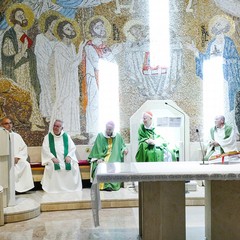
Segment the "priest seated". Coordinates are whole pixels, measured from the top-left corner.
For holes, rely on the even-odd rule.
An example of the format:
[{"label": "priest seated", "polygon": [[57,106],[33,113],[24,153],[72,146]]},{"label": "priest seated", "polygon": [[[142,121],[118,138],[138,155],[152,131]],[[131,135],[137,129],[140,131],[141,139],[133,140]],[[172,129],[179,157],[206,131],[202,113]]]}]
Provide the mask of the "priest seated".
[{"label": "priest seated", "polygon": [[[114,131],[115,127],[114,121],[110,121],[106,123],[106,128],[104,132],[98,133],[91,152],[88,158],[90,163],[91,163],[91,182],[94,177],[97,166],[100,162],[106,162],[104,163],[113,162],[123,162],[124,160],[124,155],[127,155],[128,151],[125,144],[123,139],[122,136]],[[99,187],[101,189],[99,190],[114,191],[119,190],[121,186],[121,183],[101,183]]]},{"label": "priest seated", "polygon": [[80,172],[77,158],[75,153],[76,147],[69,134],[63,131],[63,121],[59,120],[55,120],[52,131],[49,132],[44,138],[41,155],[42,163],[45,167],[43,177],[41,182],[43,190],[49,193],[74,192],[82,190],[82,184]]},{"label": "priest seated", "polygon": [[140,126],[138,130],[138,149],[136,155],[136,161],[139,162],[151,162],[168,161],[166,162],[172,161],[176,161],[178,157],[178,149],[171,149],[168,144],[160,135],[156,134],[154,125],[153,124],[153,113],[148,111],[143,113],[143,122]]},{"label": "priest seated", "polygon": [[240,157],[239,159],[240,153],[237,147],[237,135],[235,129],[231,126],[225,122],[225,118],[223,115],[219,115],[215,117],[215,126],[210,129],[210,140],[209,140],[207,148],[207,152],[205,156],[205,160],[209,160],[210,163],[224,162],[224,158],[227,157],[229,161],[240,161]]}]

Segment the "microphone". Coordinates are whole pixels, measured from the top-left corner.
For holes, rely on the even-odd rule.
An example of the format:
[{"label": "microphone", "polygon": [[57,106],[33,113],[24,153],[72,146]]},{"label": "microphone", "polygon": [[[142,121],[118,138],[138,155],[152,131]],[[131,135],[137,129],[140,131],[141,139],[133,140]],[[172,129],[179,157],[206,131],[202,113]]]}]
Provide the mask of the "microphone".
[{"label": "microphone", "polygon": [[185,150],[186,152],[185,147],[185,113],[181,111],[167,102],[165,102],[165,105],[167,105],[174,109],[178,112],[182,114],[183,116],[183,125],[184,139],[183,143],[184,155],[184,159],[186,157]]},{"label": "microphone", "polygon": [[165,105],[167,105],[171,107],[180,113],[184,115],[185,115],[183,112],[173,106],[167,102],[165,102]]},{"label": "microphone", "polygon": [[200,146],[202,155],[202,164],[201,162],[202,165],[206,164],[204,158],[205,157],[202,144],[200,138],[199,130],[197,129],[196,128],[196,133],[197,133]]}]

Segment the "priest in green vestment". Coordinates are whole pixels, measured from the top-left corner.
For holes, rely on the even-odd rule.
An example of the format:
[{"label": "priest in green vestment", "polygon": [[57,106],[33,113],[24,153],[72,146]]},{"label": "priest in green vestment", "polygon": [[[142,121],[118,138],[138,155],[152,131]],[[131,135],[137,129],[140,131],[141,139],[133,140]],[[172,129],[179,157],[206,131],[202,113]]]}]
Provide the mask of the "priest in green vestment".
[{"label": "priest in green vestment", "polygon": [[51,130],[49,132],[44,138],[42,146],[41,159],[44,166],[44,172],[43,177],[41,182],[43,190],[49,193],[53,193],[76,192],[82,190],[82,184],[78,161],[76,155],[76,147],[69,134],[65,133],[63,129],[63,121],[59,119],[55,120]]},{"label": "priest in green vestment", "polygon": [[[105,132],[99,133],[98,134],[95,141],[92,149],[90,154],[88,158],[90,163],[91,163],[91,180],[94,178],[96,169],[98,164],[98,163],[105,162],[105,163],[112,162],[122,162],[124,161],[124,157],[128,152],[126,146],[122,137],[119,133],[114,132],[115,125],[114,122],[110,121],[106,123],[106,127]],[[121,183],[116,183],[110,182],[112,183],[100,183],[99,188],[101,189],[99,190],[114,191],[119,190],[121,186]]]},{"label": "priest in green vestment", "polygon": [[205,156],[205,160],[213,159],[213,160],[219,156],[224,153],[227,153],[233,157],[237,157],[235,156],[238,155],[237,140],[237,136],[236,132],[233,127],[225,123],[225,117],[222,115],[220,115],[215,117],[215,125],[214,127],[210,129],[210,139],[207,148],[207,152]]},{"label": "priest in green vestment", "polygon": [[136,156],[136,161],[139,162],[149,162],[170,161],[175,161],[176,159],[176,154],[177,154],[176,150],[169,150],[168,145],[163,138],[159,135],[155,133],[155,129],[152,121],[153,115],[152,113],[148,111],[143,114],[143,122],[140,126],[138,130],[138,150]]}]

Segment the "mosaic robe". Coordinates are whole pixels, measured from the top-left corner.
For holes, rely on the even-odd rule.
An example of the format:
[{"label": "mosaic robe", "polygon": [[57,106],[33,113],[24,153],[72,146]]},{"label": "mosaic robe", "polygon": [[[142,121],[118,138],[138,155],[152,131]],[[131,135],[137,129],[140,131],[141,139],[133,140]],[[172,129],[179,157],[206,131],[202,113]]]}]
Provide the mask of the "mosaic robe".
[{"label": "mosaic robe", "polygon": [[[8,77],[13,80],[22,88],[27,91],[29,91],[32,103],[32,112],[30,120],[31,123],[36,126],[45,126],[39,110],[38,106],[38,102],[40,91],[41,91],[39,82],[36,71],[36,59],[34,54],[30,48],[28,48],[24,56],[21,56],[20,49],[23,44],[20,40],[20,37],[12,27],[7,31],[6,31],[3,37],[1,56],[2,56],[2,71],[4,76]],[[32,130],[39,130],[32,127]]]},{"label": "mosaic robe", "polygon": [[[222,67],[224,78],[227,82],[228,84],[228,88],[229,108],[231,112],[234,108],[234,102],[236,93],[240,90],[240,60],[238,52],[236,47],[232,39],[226,36],[224,38],[224,45],[223,52],[221,53],[224,60]],[[210,59],[211,55],[211,47],[215,40],[216,39],[214,39],[209,42],[208,47],[206,51],[206,53],[199,53],[199,57],[196,58],[196,75],[200,77],[202,79],[204,78],[203,74],[203,66],[204,60],[209,59]]]},{"label": "mosaic robe", "polygon": [[[103,43],[99,45],[95,45],[93,41],[88,41],[84,49],[85,53],[83,59],[83,64],[85,67],[83,75],[84,77],[82,84],[82,88],[87,91],[83,92],[84,100],[82,104],[83,106],[83,110],[86,111],[86,132],[92,134],[92,138],[96,136],[99,130],[99,69],[99,63],[100,59],[101,59],[107,62],[115,62],[113,53],[110,48]],[[90,143],[92,141],[90,138]]]},{"label": "mosaic robe", "polygon": [[79,135],[81,131],[80,126],[80,94],[79,87],[78,70],[78,66],[81,60],[81,55],[80,51],[77,55],[75,47],[73,44],[67,45],[62,42],[56,44],[54,51],[54,66],[56,86],[56,99],[54,104],[51,118],[50,129],[52,128],[53,124],[56,119],[61,119],[64,123],[64,130],[72,137]]},{"label": "mosaic robe", "polygon": [[42,114],[42,116],[50,119],[55,98],[55,93],[54,88],[55,83],[53,77],[54,77],[51,73],[53,70],[52,65],[52,61],[51,57],[53,52],[53,50],[57,42],[56,40],[50,41],[45,35],[41,33],[41,34],[37,35],[35,49],[34,49],[36,57],[37,63],[37,72],[39,80],[41,86],[40,101],[40,110]]}]

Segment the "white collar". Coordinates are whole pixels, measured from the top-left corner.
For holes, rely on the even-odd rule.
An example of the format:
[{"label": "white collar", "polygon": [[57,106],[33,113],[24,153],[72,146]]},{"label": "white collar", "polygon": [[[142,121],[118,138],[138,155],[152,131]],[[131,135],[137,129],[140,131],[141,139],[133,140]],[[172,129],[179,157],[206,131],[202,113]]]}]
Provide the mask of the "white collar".
[{"label": "white collar", "polygon": [[104,130],[103,134],[105,138],[114,138],[116,136],[116,132],[113,132],[112,136],[110,136],[106,135],[106,132]]},{"label": "white collar", "polygon": [[55,137],[57,138],[62,136],[64,133],[63,129],[60,134],[61,135],[55,135],[53,131],[51,131],[51,134]]}]

